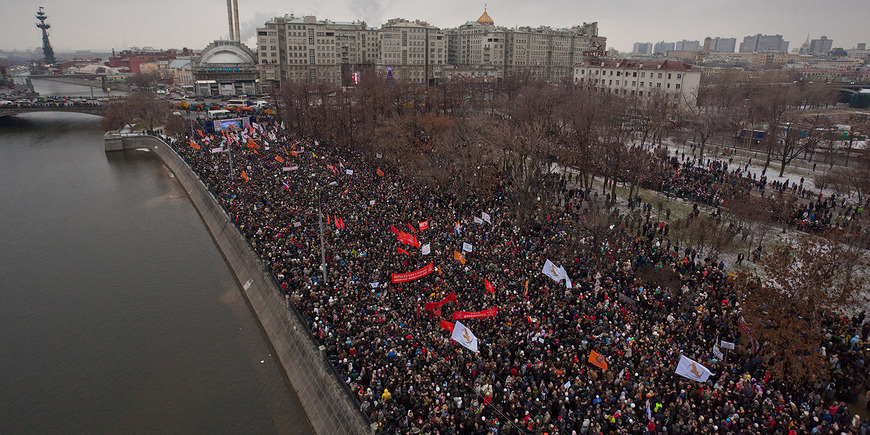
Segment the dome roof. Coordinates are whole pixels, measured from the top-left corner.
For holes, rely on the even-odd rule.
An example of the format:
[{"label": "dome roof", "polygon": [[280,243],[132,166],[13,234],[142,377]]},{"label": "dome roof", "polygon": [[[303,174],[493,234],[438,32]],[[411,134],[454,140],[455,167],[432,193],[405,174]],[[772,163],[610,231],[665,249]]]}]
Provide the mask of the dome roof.
[{"label": "dome roof", "polygon": [[494,25],[494,22],[485,9],[483,13],[477,21],[477,23],[483,24]]},{"label": "dome roof", "polygon": [[224,41],[215,41],[203,50],[198,64],[204,65],[216,64],[256,64],[256,55],[249,49],[237,41]]}]

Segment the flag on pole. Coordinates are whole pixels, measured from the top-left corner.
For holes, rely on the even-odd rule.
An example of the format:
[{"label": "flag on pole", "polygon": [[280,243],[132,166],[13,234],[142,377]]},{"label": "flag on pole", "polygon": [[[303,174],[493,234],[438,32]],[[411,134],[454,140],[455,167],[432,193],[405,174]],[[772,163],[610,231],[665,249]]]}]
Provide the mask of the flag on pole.
[{"label": "flag on pole", "polygon": [[686,378],[700,382],[706,382],[709,377],[712,373],[709,369],[693,360],[688,358],[683,355],[680,355],[680,359],[677,366],[675,373]]},{"label": "flag on pole", "polygon": [[472,252],[473,247],[471,244],[464,242],[463,243],[462,251],[467,252]]},{"label": "flag on pole", "polygon": [[327,224],[328,226],[331,225],[331,222],[329,213],[327,213]]},{"label": "flag on pole", "polygon": [[343,220],[343,218],[339,217],[341,228],[341,229],[345,229],[345,224]]},{"label": "flag on pole", "polygon": [[474,352],[478,352],[478,339],[468,328],[464,326],[460,321],[455,322],[451,338],[456,341],[461,345]]},{"label": "flag on pole", "polygon": [[483,219],[482,219],[478,217],[474,217],[474,219],[473,219],[475,224],[482,224],[484,223]]},{"label": "flag on pole", "polygon": [[491,224],[491,216],[487,213],[483,212],[481,215],[482,219],[488,223]]},{"label": "flag on pole", "polygon": [[284,159],[280,156],[276,156],[275,158],[279,163],[283,163],[284,161]]},{"label": "flag on pole", "polygon": [[401,253],[409,256],[410,254],[406,251],[400,247],[397,247],[399,253]]},{"label": "flag on pole", "polygon": [[464,257],[460,252],[456,251],[454,251],[454,260],[456,260],[460,262],[460,263],[464,265],[466,262],[465,258]]},{"label": "flag on pole", "polygon": [[562,277],[560,276],[559,269],[557,269],[554,263],[547,259],[543,267],[542,273],[549,277],[557,282],[561,281]]},{"label": "flag on pole", "polygon": [[382,177],[386,175],[385,174],[382,170],[378,168],[376,171],[376,174]]},{"label": "flag on pole", "polygon": [[495,289],[493,285],[486,279],[484,279],[484,283],[486,291],[490,293],[495,293]]},{"label": "flag on pole", "polygon": [[200,146],[192,140],[190,140],[190,146],[194,149],[200,150]]},{"label": "flag on pole", "polygon": [[593,350],[589,354],[588,362],[602,369],[606,370],[608,369],[608,365],[606,361],[604,356],[600,354]]},{"label": "flag on pole", "polygon": [[429,224],[428,219],[427,221],[423,221],[418,224],[420,230],[426,230],[429,228]]},{"label": "flag on pole", "polygon": [[283,182],[282,185],[283,188],[289,191],[290,191],[290,188],[288,184],[286,183],[288,182]]},{"label": "flag on pole", "polygon": [[243,170],[241,174],[242,178],[247,182],[249,181],[249,177],[244,170]]}]

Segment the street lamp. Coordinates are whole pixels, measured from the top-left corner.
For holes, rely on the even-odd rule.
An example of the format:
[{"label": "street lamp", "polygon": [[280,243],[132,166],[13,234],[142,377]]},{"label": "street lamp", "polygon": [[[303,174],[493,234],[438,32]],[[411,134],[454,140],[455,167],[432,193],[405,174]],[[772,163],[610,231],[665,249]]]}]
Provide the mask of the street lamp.
[{"label": "street lamp", "polygon": [[323,283],[325,287],[327,280],[327,274],[325,256],[325,249],[323,228],[322,219],[322,209],[320,197],[320,190],[325,187],[332,186],[336,186],[338,183],[334,181],[326,185],[318,187],[316,187],[316,191],[318,204],[318,209],[319,225],[320,233],[321,255],[322,263],[321,265],[323,277]]}]

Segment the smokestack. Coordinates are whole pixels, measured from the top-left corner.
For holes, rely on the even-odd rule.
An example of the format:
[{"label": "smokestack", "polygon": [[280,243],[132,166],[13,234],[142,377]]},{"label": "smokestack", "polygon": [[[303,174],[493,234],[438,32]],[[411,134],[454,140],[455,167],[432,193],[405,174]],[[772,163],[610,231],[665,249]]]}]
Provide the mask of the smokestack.
[{"label": "smokestack", "polygon": [[236,40],[240,42],[240,34],[239,13],[238,0],[233,0],[234,9],[235,25],[235,32]]},{"label": "smokestack", "polygon": [[231,0],[227,0],[228,18],[229,31],[229,35],[228,39],[230,40],[234,40],[234,26],[232,6]]}]

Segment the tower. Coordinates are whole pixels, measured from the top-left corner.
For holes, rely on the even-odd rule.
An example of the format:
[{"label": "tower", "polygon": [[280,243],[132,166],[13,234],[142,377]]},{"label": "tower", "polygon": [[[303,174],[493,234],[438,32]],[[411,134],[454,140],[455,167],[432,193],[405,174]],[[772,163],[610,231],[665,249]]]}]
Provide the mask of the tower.
[{"label": "tower", "polygon": [[39,22],[35,25],[42,30],[43,51],[46,64],[55,64],[55,59],[54,52],[49,40],[49,35],[48,30],[51,26],[45,22],[48,17],[43,11],[44,7],[39,7],[36,17]]},{"label": "tower", "polygon": [[229,25],[229,40],[241,41],[238,6],[238,0],[227,0],[228,23]]}]

